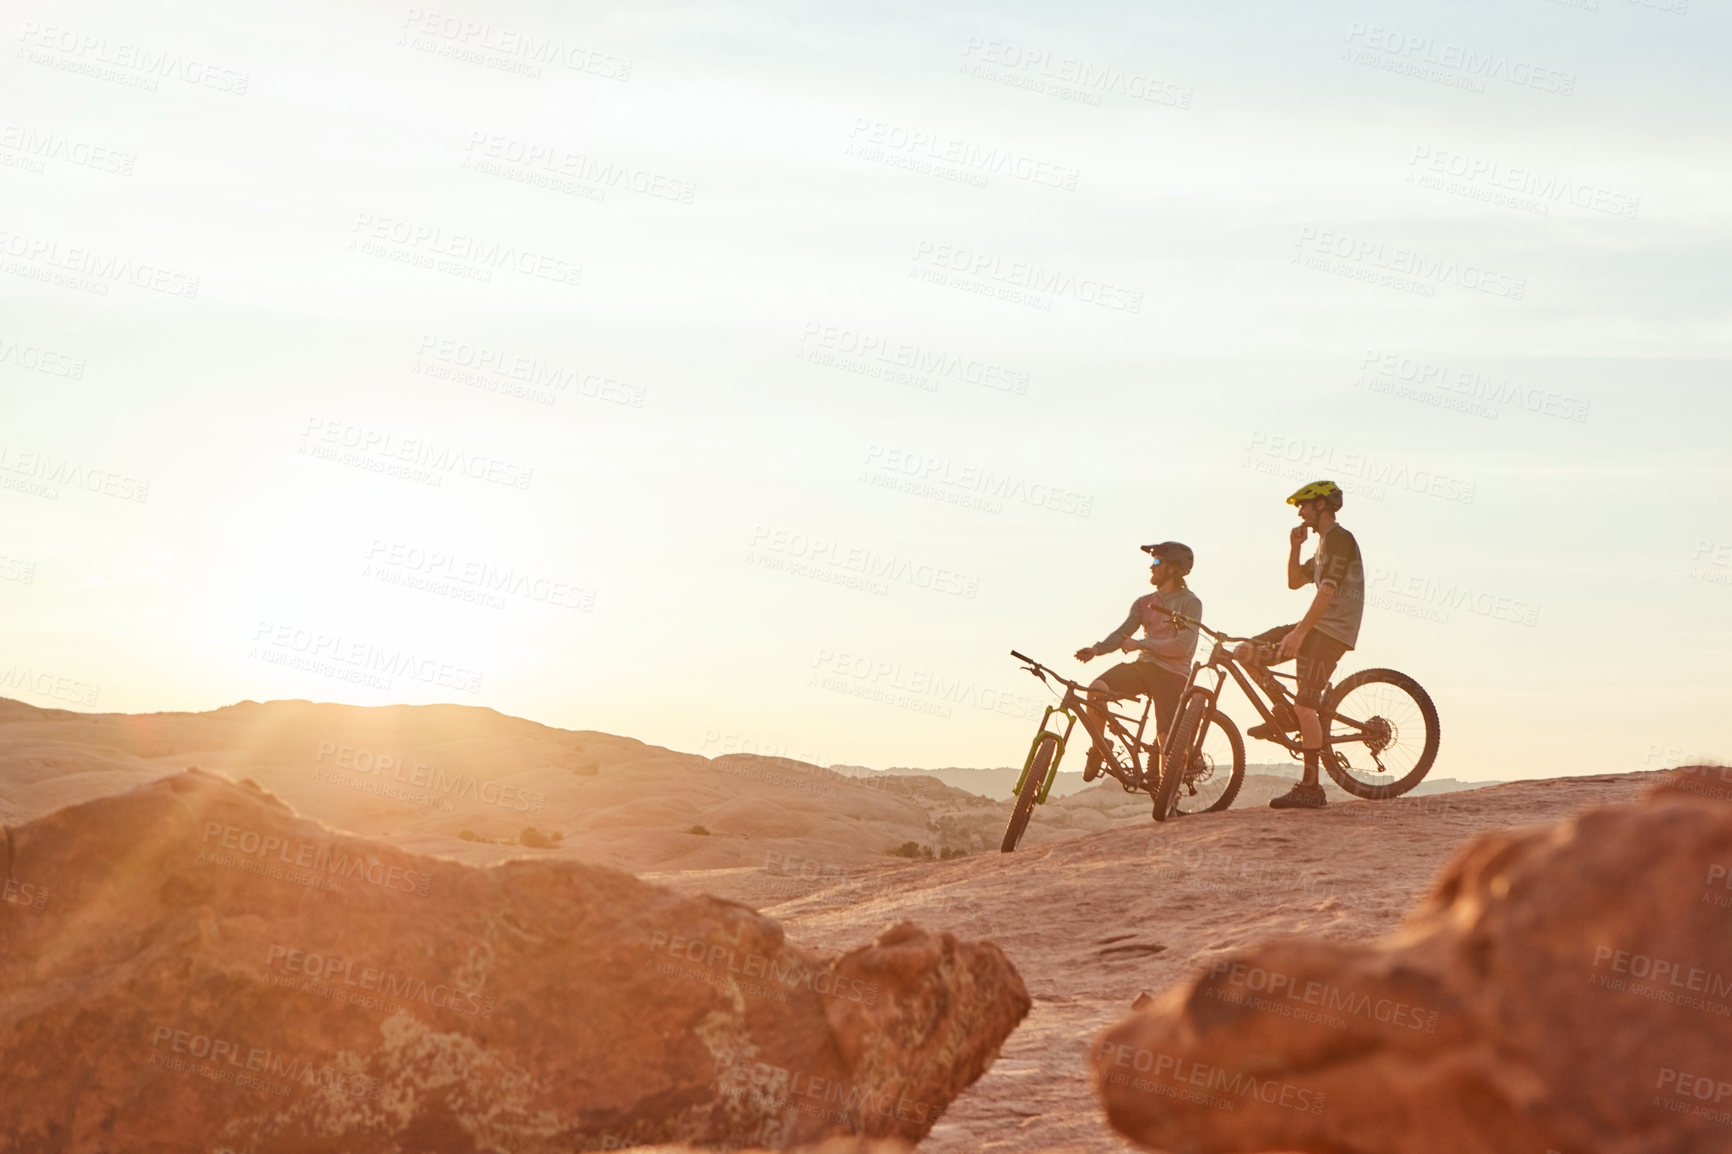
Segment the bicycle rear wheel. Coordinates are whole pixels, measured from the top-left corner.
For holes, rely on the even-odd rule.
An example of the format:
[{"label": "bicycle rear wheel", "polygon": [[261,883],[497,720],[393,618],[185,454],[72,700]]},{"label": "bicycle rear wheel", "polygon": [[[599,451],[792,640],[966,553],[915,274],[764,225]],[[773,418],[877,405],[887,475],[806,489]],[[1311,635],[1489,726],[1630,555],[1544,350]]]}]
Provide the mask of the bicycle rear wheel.
[{"label": "bicycle rear wheel", "polygon": [[1223,811],[1231,806],[1243,782],[1246,762],[1244,742],[1235,724],[1221,712],[1211,710],[1204,722],[1200,741],[1194,741],[1191,760],[1176,789],[1174,808],[1179,815]]},{"label": "bicycle rear wheel", "polygon": [[1058,737],[1049,733],[1039,737],[1001,845],[1001,853],[1013,852],[1023,835],[1059,746]]},{"label": "bicycle rear wheel", "polygon": [[1439,747],[1440,729],[1436,708],[1424,689],[1409,676],[1389,669],[1366,669],[1353,674],[1333,689],[1323,709],[1326,723],[1324,766],[1340,788],[1358,797],[1373,800],[1396,797],[1417,785],[1431,768]]},{"label": "bicycle rear wheel", "polygon": [[1163,822],[1175,815],[1175,805],[1183,775],[1178,768],[1189,763],[1192,753],[1196,750],[1200,727],[1206,722],[1209,706],[1207,693],[1192,690],[1183,700],[1163,750],[1158,781],[1152,792],[1154,821]]}]

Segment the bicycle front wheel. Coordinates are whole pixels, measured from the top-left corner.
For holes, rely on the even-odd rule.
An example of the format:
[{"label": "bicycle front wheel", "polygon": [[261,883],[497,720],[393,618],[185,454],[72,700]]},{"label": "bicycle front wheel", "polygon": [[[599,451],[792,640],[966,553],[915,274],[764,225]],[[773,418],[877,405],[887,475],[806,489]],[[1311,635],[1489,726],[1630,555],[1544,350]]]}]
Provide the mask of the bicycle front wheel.
[{"label": "bicycle front wheel", "polygon": [[1167,741],[1163,746],[1159,778],[1153,791],[1153,819],[1161,823],[1175,815],[1177,798],[1184,775],[1178,768],[1189,764],[1197,748],[1197,739],[1210,711],[1207,693],[1193,690],[1182,702]]},{"label": "bicycle front wheel", "polygon": [[1001,853],[1013,852],[1023,835],[1059,746],[1059,738],[1049,733],[1039,737],[1001,845]]},{"label": "bicycle front wheel", "polygon": [[1174,801],[1174,810],[1180,815],[1228,810],[1236,797],[1244,779],[1246,760],[1243,740],[1235,724],[1220,711],[1211,711],[1205,720],[1200,742],[1193,739],[1191,760],[1177,786]]},{"label": "bicycle front wheel", "polygon": [[1387,668],[1357,671],[1333,689],[1323,709],[1328,729],[1325,739],[1324,766],[1340,788],[1360,798],[1379,800],[1399,796],[1416,786],[1431,768],[1439,748],[1440,730],[1437,711],[1427,692],[1409,676]]}]

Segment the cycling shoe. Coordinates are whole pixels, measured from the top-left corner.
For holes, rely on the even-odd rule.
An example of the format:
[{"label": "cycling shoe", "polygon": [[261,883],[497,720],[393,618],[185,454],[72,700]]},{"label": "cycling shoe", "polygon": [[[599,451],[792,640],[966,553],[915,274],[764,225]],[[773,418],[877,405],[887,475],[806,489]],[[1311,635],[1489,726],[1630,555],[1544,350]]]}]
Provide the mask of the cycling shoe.
[{"label": "cycling shoe", "polygon": [[1309,785],[1299,782],[1289,792],[1273,799],[1268,803],[1272,809],[1324,808],[1328,803],[1322,785]]}]

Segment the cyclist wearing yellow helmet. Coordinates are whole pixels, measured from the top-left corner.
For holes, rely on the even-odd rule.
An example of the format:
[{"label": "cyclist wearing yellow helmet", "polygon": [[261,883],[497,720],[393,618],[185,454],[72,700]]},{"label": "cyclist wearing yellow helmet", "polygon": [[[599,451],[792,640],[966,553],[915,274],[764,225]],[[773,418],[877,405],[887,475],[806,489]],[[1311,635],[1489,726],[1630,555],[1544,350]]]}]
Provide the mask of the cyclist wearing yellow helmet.
[{"label": "cyclist wearing yellow helmet", "polygon": [[[1278,705],[1277,718],[1286,729],[1299,729],[1304,760],[1303,779],[1286,794],[1269,802],[1273,808],[1320,808],[1327,803],[1319,778],[1323,731],[1318,714],[1322,693],[1342,656],[1356,645],[1364,604],[1364,568],[1357,541],[1349,531],[1337,523],[1336,514],[1343,505],[1343,492],[1333,481],[1318,481],[1304,486],[1286,500],[1297,508],[1301,524],[1292,529],[1287,567],[1288,587],[1295,590],[1312,583],[1317,587],[1311,605],[1298,623],[1270,629],[1238,647],[1235,654],[1253,670],[1295,659],[1298,684],[1293,715]],[[1311,531],[1318,533],[1319,543],[1313,558],[1300,562],[1300,549]],[[1267,722],[1248,731],[1254,737],[1269,737]]]}]

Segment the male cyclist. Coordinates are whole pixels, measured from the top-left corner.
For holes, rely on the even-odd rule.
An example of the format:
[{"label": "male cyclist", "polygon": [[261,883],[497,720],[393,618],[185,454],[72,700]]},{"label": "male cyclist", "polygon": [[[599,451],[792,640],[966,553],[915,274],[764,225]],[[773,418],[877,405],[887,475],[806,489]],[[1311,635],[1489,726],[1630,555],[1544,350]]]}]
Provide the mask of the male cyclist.
[{"label": "male cyclist", "polygon": [[[1262,681],[1268,685],[1267,665],[1296,659],[1297,689],[1293,716],[1278,702],[1275,717],[1283,729],[1299,729],[1304,762],[1303,778],[1291,791],[1269,802],[1272,808],[1321,808],[1327,803],[1319,778],[1323,733],[1318,711],[1323,690],[1342,656],[1356,645],[1364,604],[1364,569],[1357,541],[1335,518],[1344,501],[1342,490],[1332,481],[1316,481],[1301,488],[1286,500],[1297,508],[1300,524],[1291,531],[1287,575],[1290,590],[1313,584],[1317,587],[1311,605],[1298,623],[1270,629],[1235,649],[1235,655]],[[1318,533],[1319,544],[1313,558],[1300,562],[1300,549],[1310,531]],[[1265,722],[1248,730],[1252,737],[1272,738],[1274,727]]]},{"label": "male cyclist", "polygon": [[[1101,727],[1108,701],[1147,696],[1154,702],[1158,736],[1164,736],[1174,718],[1199,638],[1195,626],[1176,627],[1170,614],[1175,611],[1195,621],[1202,618],[1202,604],[1184,580],[1194,564],[1192,549],[1178,542],[1169,541],[1140,547],[1151,556],[1150,582],[1157,590],[1135,600],[1125,621],[1098,644],[1078,650],[1074,657],[1082,663],[1115,650],[1137,651],[1137,658],[1107,670],[1088,687],[1088,711],[1097,728]],[[1091,746],[1083,771],[1084,781],[1092,780],[1101,770],[1101,752]],[[1140,626],[1145,636],[1140,640],[1132,636]]]}]

